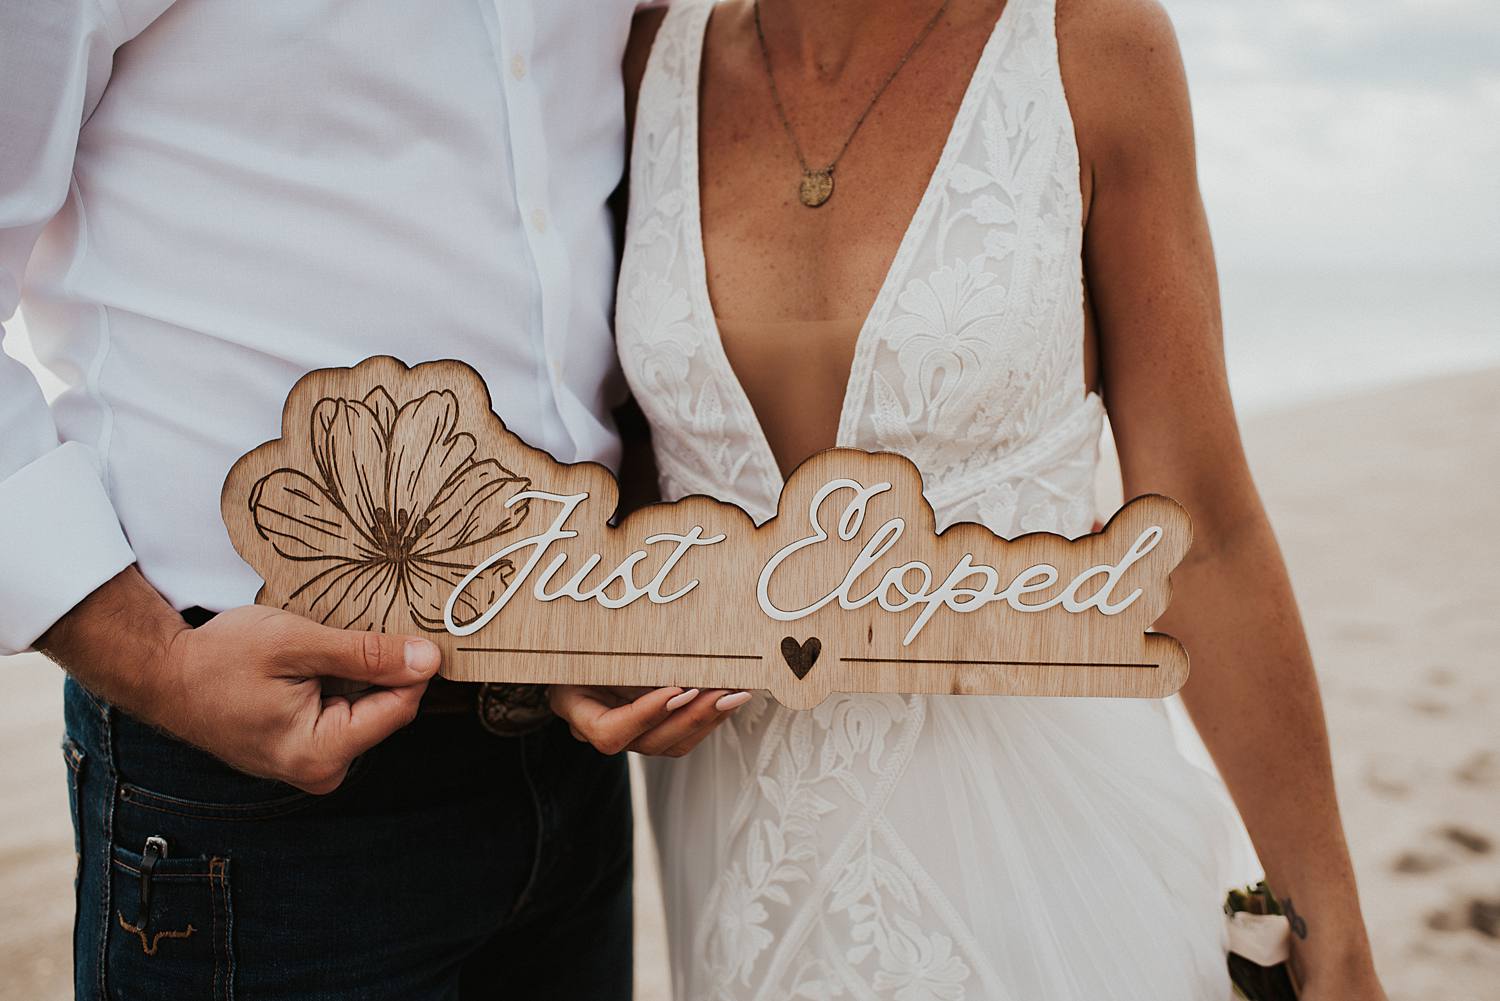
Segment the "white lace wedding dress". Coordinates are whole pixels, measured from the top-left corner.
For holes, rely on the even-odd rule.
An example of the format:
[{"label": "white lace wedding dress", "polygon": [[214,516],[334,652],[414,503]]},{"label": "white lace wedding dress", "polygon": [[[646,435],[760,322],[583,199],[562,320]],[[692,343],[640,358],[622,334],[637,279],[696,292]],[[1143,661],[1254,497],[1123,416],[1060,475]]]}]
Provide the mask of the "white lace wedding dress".
[{"label": "white lace wedding dress", "polygon": [[[1232,835],[1221,786],[1178,754],[1163,705],[1156,701],[835,695],[810,712],[787,711],[759,694],[687,758],[649,763],[650,806],[659,847],[677,999],[891,998],[897,1001],[1220,1001],[1229,997],[1219,906],[1227,886],[1216,849]],[[1090,530],[1102,402],[1082,389],[1081,203],[1078,158],[1055,49],[1054,0],[1010,0],[982,55],[936,169],[858,339],[838,432],[838,445],[903,452],[919,466],[940,525],[977,520],[1005,537],[1039,529],[1075,536]],[[762,430],[721,346],[707,291],[699,212],[697,131],[699,60],[711,2],[675,0],[656,40],[640,93],[631,178],[629,223],[617,310],[619,352],[630,384],[651,423],[665,496],[705,493],[739,504],[759,521],[771,517],[783,481]]]}]

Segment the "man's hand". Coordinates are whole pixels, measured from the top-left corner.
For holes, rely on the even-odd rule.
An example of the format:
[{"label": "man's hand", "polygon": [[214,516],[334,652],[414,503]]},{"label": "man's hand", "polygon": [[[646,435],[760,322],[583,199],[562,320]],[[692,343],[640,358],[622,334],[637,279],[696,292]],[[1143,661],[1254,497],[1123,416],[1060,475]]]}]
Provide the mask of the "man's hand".
[{"label": "man's hand", "polygon": [[[197,630],[191,629],[132,566],[102,586],[55,625],[36,645],[92,690],[138,718],[210,752],[237,769],[323,795],[340,785],[353,759],[413,720],[426,685],[440,664],[439,648],[426,639],[342,630],[319,625],[288,612],[252,605],[227,611]],[[323,678],[353,682],[329,687],[339,691],[369,690],[346,696],[325,692]]]},{"label": "man's hand", "polygon": [[680,757],[688,753],[731,713],[750,700],[749,692],[668,688],[651,689],[595,686],[552,685],[548,688],[549,700],[554,712],[569,724],[576,739],[590,743],[602,753],[612,755],[628,750],[643,754]]},{"label": "man's hand", "polygon": [[[322,626],[288,612],[257,606],[246,606],[223,613],[200,628],[180,631],[169,646],[162,673],[176,691],[163,693],[155,722],[186,741],[207,749],[241,771],[286,782],[308,792],[323,794],[337,789],[354,759],[415,719],[422,694],[441,661],[438,649],[431,641],[403,636],[341,630]],[[356,687],[379,686],[347,696],[326,694],[324,678],[353,681]]]}]

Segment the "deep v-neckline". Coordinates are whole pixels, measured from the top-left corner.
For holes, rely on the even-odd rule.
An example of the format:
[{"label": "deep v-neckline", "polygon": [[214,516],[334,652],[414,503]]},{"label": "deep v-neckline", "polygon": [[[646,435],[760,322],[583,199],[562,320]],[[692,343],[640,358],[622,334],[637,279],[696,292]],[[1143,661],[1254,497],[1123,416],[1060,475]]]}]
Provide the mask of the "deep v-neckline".
[{"label": "deep v-neckline", "polygon": [[[729,360],[709,294],[702,217],[699,135],[704,44],[715,2],[705,0],[694,9],[700,18],[690,38],[692,60],[685,81],[686,112],[683,117],[683,183],[686,195],[690,281],[695,311],[704,318],[705,340],[737,407],[749,421],[754,453],[747,461],[758,464],[772,509],[785,482],[761,421],[738,375]],[[946,135],[940,155],[881,280],[877,294],[856,335],[853,355],[842,391],[839,422],[833,447],[857,447],[853,439],[855,418],[851,408],[856,383],[870,366],[875,330],[882,325],[896,291],[893,281],[898,273],[904,272],[963,144],[965,127],[972,119],[993,63],[1006,36],[1012,10],[1021,0],[1006,0],[976,63]]]}]

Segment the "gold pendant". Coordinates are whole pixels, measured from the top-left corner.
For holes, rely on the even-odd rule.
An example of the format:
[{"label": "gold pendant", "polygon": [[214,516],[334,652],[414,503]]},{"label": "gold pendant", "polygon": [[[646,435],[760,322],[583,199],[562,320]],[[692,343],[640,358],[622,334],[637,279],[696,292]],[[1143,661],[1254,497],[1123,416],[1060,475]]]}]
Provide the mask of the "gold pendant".
[{"label": "gold pendant", "polygon": [[819,207],[827,201],[833,192],[834,183],[831,169],[805,170],[799,188],[799,196],[803,205],[810,208]]}]

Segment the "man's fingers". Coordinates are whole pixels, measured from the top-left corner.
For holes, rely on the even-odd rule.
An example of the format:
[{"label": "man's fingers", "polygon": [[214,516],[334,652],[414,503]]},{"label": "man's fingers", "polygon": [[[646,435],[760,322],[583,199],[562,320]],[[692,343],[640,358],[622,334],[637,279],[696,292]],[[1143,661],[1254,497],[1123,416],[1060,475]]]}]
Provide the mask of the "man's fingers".
[{"label": "man's fingers", "polygon": [[573,729],[602,753],[615,754],[625,750],[642,734],[672,714],[675,708],[685,702],[679,697],[685,694],[680,688],[673,687],[651,690],[626,704],[612,707],[604,699],[614,700],[611,693],[586,686],[554,686],[548,691],[553,710],[570,724]]},{"label": "man's fingers", "polygon": [[425,682],[434,675],[441,661],[440,650],[430,641],[416,637],[337,629],[293,617],[280,637],[282,657],[308,676],[328,676],[364,682],[373,685],[396,687]]},{"label": "man's fingers", "polygon": [[421,698],[426,686],[425,682],[396,688],[379,689],[355,698],[334,697],[325,700],[315,721],[304,759],[293,763],[292,783],[307,791],[321,794],[333,791],[342,781],[350,762],[408,724],[416,717]]},{"label": "man's fingers", "polygon": [[393,733],[411,723],[417,716],[426,683],[376,690],[348,701],[347,715],[341,733],[342,749],[351,759],[371,749]]}]

